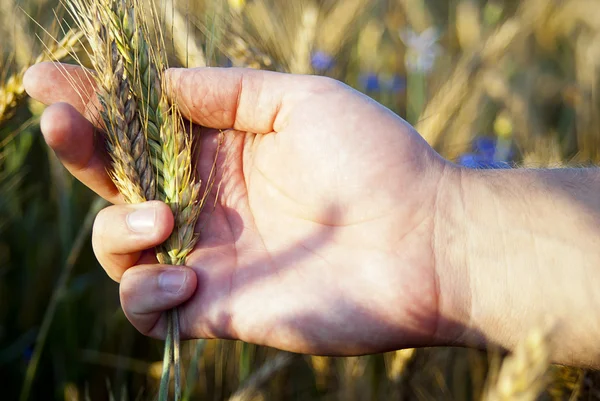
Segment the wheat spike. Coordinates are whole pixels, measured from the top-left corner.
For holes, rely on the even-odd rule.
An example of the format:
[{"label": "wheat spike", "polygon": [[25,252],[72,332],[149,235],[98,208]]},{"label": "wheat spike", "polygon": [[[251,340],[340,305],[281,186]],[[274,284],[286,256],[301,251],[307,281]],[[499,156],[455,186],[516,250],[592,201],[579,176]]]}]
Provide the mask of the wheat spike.
[{"label": "wheat spike", "polygon": [[[196,243],[195,226],[204,203],[199,201],[201,182],[195,179],[192,155],[192,144],[179,111],[169,103],[163,90],[163,72],[166,67],[161,33],[159,29],[155,42],[151,40],[150,30],[152,21],[146,21],[148,11],[143,4],[136,1],[114,0],[102,0],[100,8],[101,20],[109,22],[105,32],[112,46],[112,60],[118,68],[113,71],[119,75],[108,81],[120,83],[116,93],[123,103],[125,112],[111,110],[119,101],[108,104],[103,103],[104,109],[114,114],[105,119],[105,125],[112,123],[117,126],[117,136],[111,151],[115,154],[121,154],[115,166],[114,176],[117,182],[124,175],[131,181],[125,185],[118,185],[120,190],[126,192],[140,186],[131,167],[130,155],[136,164],[139,179],[145,177],[145,173],[154,171],[156,179],[156,193],[145,199],[160,199],[170,206],[175,218],[175,227],[172,234],[157,250],[157,258],[161,264],[184,265],[187,256]],[[179,326],[177,310],[168,313],[169,325],[165,350],[163,379],[161,383],[160,399],[166,399],[168,392],[169,366],[173,363],[175,372],[175,400],[180,396]],[[129,127],[129,134],[123,138],[118,132],[126,132]],[[124,167],[130,168],[124,174],[119,171]],[[148,190],[143,179],[141,189]],[[150,10],[150,15],[154,16],[154,10]]]},{"label": "wheat spike", "polygon": [[[196,243],[197,238],[194,232],[195,225],[204,203],[199,200],[201,182],[195,178],[192,156],[192,144],[185,127],[183,119],[177,108],[170,105],[162,88],[163,80],[163,72],[166,68],[166,62],[162,51],[155,51],[163,45],[152,46],[149,41],[148,24],[143,18],[143,6],[133,2],[133,7],[128,7],[124,0],[108,1],[121,7],[113,7],[114,12],[109,16],[118,50],[127,64],[127,77],[135,84],[131,86],[132,95],[136,100],[142,123],[146,131],[152,163],[156,172],[158,185],[157,198],[170,205],[175,217],[175,228],[173,234],[157,251],[159,262],[176,265],[184,264],[187,256]],[[139,10],[137,14],[128,10]]]},{"label": "wheat spike", "polygon": [[[162,200],[170,206],[175,219],[175,227],[170,237],[156,249],[158,261],[163,264],[182,265],[198,239],[195,226],[214,181],[214,173],[209,175],[205,192],[200,198],[201,182],[195,178],[192,142],[186,129],[184,121],[176,105],[170,104],[163,89],[163,73],[166,69],[164,43],[155,10],[138,0],[72,0],[70,11],[89,39],[92,50],[90,58],[96,71],[98,97],[102,106],[101,115],[108,139],[108,148],[113,160],[112,178],[127,201],[133,203],[154,199]],[[181,388],[179,350],[179,326],[177,310],[168,312],[168,326],[159,399],[167,399],[170,366],[175,366],[175,400],[179,399]],[[153,27],[155,36],[149,34]]]},{"label": "wheat spike", "polygon": [[75,30],[71,30],[59,41],[53,44],[44,52],[39,55],[31,64],[24,67],[16,73],[8,77],[5,83],[0,86],[0,124],[10,119],[14,114],[17,108],[26,97],[25,89],[23,85],[23,78],[26,71],[31,65],[46,61],[60,60],[69,56],[74,49],[78,47],[78,44],[81,38],[81,32]]},{"label": "wheat spike", "polygon": [[98,2],[83,0],[74,0],[69,4],[71,13],[90,43],[91,49],[90,60],[96,72],[97,93],[102,108],[100,112],[103,125],[107,135],[107,146],[112,159],[112,170],[111,175],[115,184],[128,203],[137,203],[154,199],[156,195],[156,186],[153,167],[147,149],[147,142],[137,111],[137,103],[131,95],[131,82],[126,73],[126,60],[118,50],[119,44],[113,32],[103,24],[112,13],[116,3]]},{"label": "wheat spike", "polygon": [[[129,88],[131,97],[136,103],[147,138],[149,146],[150,162],[156,172],[158,187],[157,198],[170,205],[175,217],[175,228],[170,238],[159,248],[157,255],[160,263],[176,265],[184,264],[187,256],[195,244],[194,228],[202,206],[197,204],[200,192],[200,182],[195,179],[193,172],[192,145],[185,128],[184,122],[177,108],[170,105],[162,88],[163,80],[163,72],[166,68],[163,54],[148,42],[149,33],[142,14],[144,8],[134,1],[132,8],[123,0],[105,0],[108,5],[107,18],[110,22],[109,29],[125,66],[124,71],[127,80],[134,83]],[[137,14],[130,10],[139,10]]]},{"label": "wheat spike", "polygon": [[497,380],[489,386],[485,401],[502,401],[506,400],[529,401],[535,400],[545,387],[547,383],[547,374],[550,362],[551,351],[549,338],[550,332],[550,324],[543,327],[538,327],[532,330],[524,340],[520,342],[512,355],[506,357],[497,375]]},{"label": "wheat spike", "polygon": [[244,38],[236,33],[233,29],[229,29],[225,34],[223,49],[224,52],[231,61],[234,67],[238,67],[279,71],[283,69],[280,66],[276,65],[271,57],[264,53],[256,47],[252,45]]}]

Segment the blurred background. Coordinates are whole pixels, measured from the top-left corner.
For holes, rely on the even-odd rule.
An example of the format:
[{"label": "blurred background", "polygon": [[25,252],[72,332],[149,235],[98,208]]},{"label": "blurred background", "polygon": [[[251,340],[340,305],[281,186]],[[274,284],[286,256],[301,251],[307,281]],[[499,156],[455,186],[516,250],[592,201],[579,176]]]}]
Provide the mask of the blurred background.
[{"label": "blurred background", "polygon": [[[600,162],[599,66],[600,62],[600,0],[160,0],[172,65],[241,66],[305,74],[327,75],[345,82],[377,100],[416,126],[425,139],[447,158],[470,168],[488,168],[581,166]],[[119,307],[118,288],[103,272],[92,254],[89,238],[93,217],[105,204],[68,175],[42,141],[38,124],[42,106],[24,97],[21,74],[27,66],[38,61],[68,58],[84,46],[75,32],[61,41],[70,23],[56,0],[0,0],[0,400],[154,400],[160,377],[163,343],[140,336],[127,321]],[[454,348],[406,350],[357,358],[331,358],[294,355],[233,341],[193,341],[184,343],[185,399],[220,400],[458,400],[503,399],[600,400],[600,376],[595,372],[547,364],[544,336],[525,337],[524,354],[513,356],[513,378],[496,381],[502,357],[496,352]],[[488,390],[493,386],[526,387],[525,395],[494,398]]]}]

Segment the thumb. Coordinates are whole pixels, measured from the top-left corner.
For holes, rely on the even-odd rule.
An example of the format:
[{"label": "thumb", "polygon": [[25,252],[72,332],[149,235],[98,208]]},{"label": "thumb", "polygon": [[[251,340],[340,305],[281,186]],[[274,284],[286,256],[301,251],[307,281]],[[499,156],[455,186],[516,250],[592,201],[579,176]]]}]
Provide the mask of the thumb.
[{"label": "thumb", "polygon": [[[167,325],[165,312],[185,302],[194,294],[197,284],[197,278],[195,272],[190,268],[183,266],[172,266],[140,265],[128,269],[122,276],[120,286],[120,297],[123,310],[128,319],[142,334],[157,338],[165,338]],[[180,319],[182,334],[187,332],[185,319]]]},{"label": "thumb", "polygon": [[233,128],[237,130],[264,134],[281,131],[285,126],[289,114],[297,102],[317,93],[328,87],[335,81],[322,77],[295,75],[239,68],[205,68],[183,69],[169,69],[166,75],[167,93],[186,117],[196,123],[210,128],[223,129]]}]

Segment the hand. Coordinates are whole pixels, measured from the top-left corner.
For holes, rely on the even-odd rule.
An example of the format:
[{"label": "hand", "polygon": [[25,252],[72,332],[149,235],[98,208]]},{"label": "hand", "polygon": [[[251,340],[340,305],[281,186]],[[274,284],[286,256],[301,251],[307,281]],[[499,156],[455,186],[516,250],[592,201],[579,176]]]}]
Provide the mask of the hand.
[{"label": "hand", "polygon": [[188,267],[158,266],[151,248],[167,238],[174,224],[168,207],[160,202],[124,206],[106,172],[106,158],[102,144],[95,142],[93,132],[95,94],[89,85],[74,90],[70,82],[87,82],[84,71],[71,65],[59,68],[49,63],[31,67],[24,80],[28,93],[50,106],[40,122],[46,140],[72,174],[98,193],[116,204],[98,214],[92,238],[96,255],[109,276],[120,283],[122,307],[130,321],[144,334],[163,339],[167,326],[162,312],[180,304],[181,331],[185,338],[232,338],[298,352],[343,355],[369,353],[411,346],[450,342],[459,334],[460,325],[452,323],[455,313],[440,306],[441,293],[446,285],[447,273],[436,271],[435,233],[441,187],[452,177],[455,167],[438,156],[406,122],[369,98],[336,81],[322,77],[298,76],[239,69],[178,69],[168,71],[170,95],[190,120],[207,128],[200,134],[203,150],[198,161],[200,177],[206,179],[216,147],[217,129],[226,129],[217,164],[217,181],[221,186],[215,208],[201,217],[202,237],[188,259]]}]

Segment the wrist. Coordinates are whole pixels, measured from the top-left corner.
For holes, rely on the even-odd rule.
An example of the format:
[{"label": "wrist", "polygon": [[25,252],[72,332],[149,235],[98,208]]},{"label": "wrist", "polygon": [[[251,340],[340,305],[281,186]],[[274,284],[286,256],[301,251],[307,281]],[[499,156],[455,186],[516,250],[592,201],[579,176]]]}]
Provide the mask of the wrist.
[{"label": "wrist", "polygon": [[464,170],[458,166],[448,162],[438,186],[438,197],[436,205],[432,243],[433,254],[435,255],[435,274],[437,279],[438,295],[438,324],[434,339],[435,345],[468,345],[467,337],[470,336],[470,314],[471,296],[469,282],[469,274],[466,261],[466,239],[468,235],[464,222],[465,218],[464,186],[465,174]]},{"label": "wrist", "polygon": [[456,316],[463,330],[455,340],[459,345],[482,346],[491,343],[510,349],[532,328],[549,320],[556,323],[553,335],[561,339],[556,345],[554,361],[586,365],[598,365],[600,349],[593,335],[600,330],[600,299],[596,294],[600,284],[600,229],[600,174],[598,169],[582,170],[472,170],[455,167],[457,177],[450,181],[445,196],[449,200],[437,223],[440,242],[445,245],[439,252],[439,277],[449,276],[446,294],[449,315]]}]

